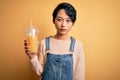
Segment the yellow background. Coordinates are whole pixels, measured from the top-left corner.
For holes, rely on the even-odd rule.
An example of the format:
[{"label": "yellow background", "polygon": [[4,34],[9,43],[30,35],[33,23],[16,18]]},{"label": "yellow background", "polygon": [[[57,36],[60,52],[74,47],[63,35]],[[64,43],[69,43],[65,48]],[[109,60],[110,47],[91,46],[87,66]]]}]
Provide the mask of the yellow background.
[{"label": "yellow background", "polygon": [[67,1],[68,2],[72,4],[76,8],[77,12],[77,20],[70,33],[70,34],[74,36],[78,39],[83,42],[85,53],[86,75],[86,80],[120,80],[120,0],[0,0],[0,80],[38,80],[38,76],[36,76],[35,72],[32,71],[31,66],[29,62],[29,60],[24,51],[24,44],[23,46],[24,38],[24,32],[25,28],[29,26],[31,18],[32,20],[34,25],[38,27],[40,31],[39,39],[41,40],[47,36],[55,34],[55,30],[54,26],[52,22],[52,14],[53,10],[59,2]]}]

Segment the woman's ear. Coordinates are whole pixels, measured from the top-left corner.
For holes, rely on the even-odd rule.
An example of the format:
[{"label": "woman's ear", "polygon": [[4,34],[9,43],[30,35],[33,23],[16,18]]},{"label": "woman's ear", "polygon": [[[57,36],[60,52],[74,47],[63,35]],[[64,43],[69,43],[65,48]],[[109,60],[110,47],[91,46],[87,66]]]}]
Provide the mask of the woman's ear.
[{"label": "woman's ear", "polygon": [[54,19],[53,24],[55,24],[55,20]]}]

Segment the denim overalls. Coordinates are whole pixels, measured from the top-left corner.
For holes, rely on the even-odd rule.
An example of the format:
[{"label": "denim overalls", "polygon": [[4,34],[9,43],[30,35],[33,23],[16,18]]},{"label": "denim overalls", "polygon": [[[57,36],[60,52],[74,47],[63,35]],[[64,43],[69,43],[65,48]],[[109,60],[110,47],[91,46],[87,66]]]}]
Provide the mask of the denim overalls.
[{"label": "denim overalls", "polygon": [[[73,76],[73,55],[71,54],[63,54],[63,55],[51,53],[47,53],[46,59],[46,63],[44,67],[44,70],[42,74],[42,79],[40,80],[73,80],[74,79]],[[71,38],[70,51],[73,52],[74,52],[75,40],[72,36]],[[50,37],[47,37],[46,40],[46,50],[50,50]],[[63,48],[64,48],[64,46],[60,47]]]}]

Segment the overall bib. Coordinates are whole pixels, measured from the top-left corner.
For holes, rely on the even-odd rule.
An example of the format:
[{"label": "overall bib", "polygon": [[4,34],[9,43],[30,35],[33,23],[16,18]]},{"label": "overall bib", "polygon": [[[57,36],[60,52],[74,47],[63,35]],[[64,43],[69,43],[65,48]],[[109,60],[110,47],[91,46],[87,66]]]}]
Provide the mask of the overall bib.
[{"label": "overall bib", "polygon": [[[44,67],[44,70],[42,74],[42,79],[40,80],[73,80],[74,79],[73,76],[73,55],[71,54],[61,54],[63,55],[51,53],[47,53],[46,59],[46,63]],[[70,51],[73,52],[74,51],[75,41],[76,40],[72,37],[71,36]],[[46,40],[46,50],[50,50],[50,37],[47,37]],[[63,47],[65,46],[61,47],[61,48],[65,48]]]}]

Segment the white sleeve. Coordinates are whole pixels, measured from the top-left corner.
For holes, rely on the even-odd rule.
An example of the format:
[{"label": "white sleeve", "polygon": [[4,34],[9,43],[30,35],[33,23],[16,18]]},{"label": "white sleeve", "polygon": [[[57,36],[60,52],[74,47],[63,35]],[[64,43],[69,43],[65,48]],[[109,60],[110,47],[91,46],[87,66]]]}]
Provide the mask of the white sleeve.
[{"label": "white sleeve", "polygon": [[38,52],[38,55],[37,55],[33,58],[30,60],[30,62],[32,66],[33,70],[35,70],[36,73],[40,76],[43,71],[43,68],[45,60],[45,56],[44,53],[45,55],[45,50],[42,44],[40,42]]},{"label": "white sleeve", "polygon": [[84,52],[82,44],[81,45],[78,59],[77,64],[75,75],[75,80],[85,80],[85,65]]}]

